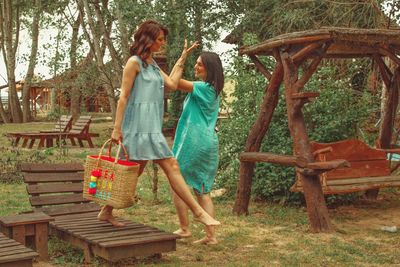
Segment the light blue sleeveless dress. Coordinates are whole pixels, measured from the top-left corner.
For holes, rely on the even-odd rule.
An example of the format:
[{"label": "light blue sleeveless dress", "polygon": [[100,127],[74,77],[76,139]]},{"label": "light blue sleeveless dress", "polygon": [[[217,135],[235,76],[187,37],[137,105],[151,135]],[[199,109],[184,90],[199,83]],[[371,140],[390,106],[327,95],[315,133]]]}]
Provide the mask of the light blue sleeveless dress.
[{"label": "light blue sleeveless dress", "polygon": [[219,147],[217,135],[215,131],[215,127],[218,116],[220,97],[216,95],[214,87],[207,83],[203,82],[193,82],[193,92],[188,94],[184,102],[182,113],[177,126],[176,133],[172,150],[178,162],[182,174],[187,184],[200,194],[211,192],[218,166],[219,159],[218,154]]},{"label": "light blue sleeveless dress", "polygon": [[140,63],[140,70],[136,77],[126,108],[122,124],[123,144],[128,152],[130,160],[150,160],[174,157],[170,149],[162,132],[164,109],[164,80],[160,72],[160,68],[155,62],[144,67],[142,60],[137,56],[133,56]]}]

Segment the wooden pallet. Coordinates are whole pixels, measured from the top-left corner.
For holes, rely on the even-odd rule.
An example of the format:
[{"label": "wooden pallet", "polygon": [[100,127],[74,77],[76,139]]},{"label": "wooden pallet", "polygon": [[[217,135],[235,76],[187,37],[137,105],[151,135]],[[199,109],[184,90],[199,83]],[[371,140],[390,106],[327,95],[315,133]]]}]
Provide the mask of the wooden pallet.
[{"label": "wooden pallet", "polygon": [[0,267],[25,267],[32,266],[32,261],[34,257],[38,256],[38,253],[26,247],[12,239],[11,239],[0,233]]},{"label": "wooden pallet", "polygon": [[96,204],[82,198],[83,166],[79,164],[22,164],[21,166],[32,206],[35,211],[41,211],[55,218],[50,224],[50,233],[84,250],[85,262],[91,262],[93,254],[112,262],[137,256],[146,256],[176,250],[176,243],[177,235],[152,227],[120,218],[117,219],[127,225],[121,228],[113,227],[110,223],[98,220],[97,215],[100,207]]}]

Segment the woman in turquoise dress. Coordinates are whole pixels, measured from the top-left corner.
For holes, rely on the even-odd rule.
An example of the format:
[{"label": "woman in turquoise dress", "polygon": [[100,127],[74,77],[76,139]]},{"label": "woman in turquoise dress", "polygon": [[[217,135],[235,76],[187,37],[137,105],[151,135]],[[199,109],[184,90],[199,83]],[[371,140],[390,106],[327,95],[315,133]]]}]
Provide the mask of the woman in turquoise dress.
[{"label": "woman in turquoise dress", "polygon": [[[197,220],[206,225],[216,225],[221,224],[212,217],[197,203],[181,175],[177,161],[174,157],[162,133],[164,87],[175,90],[182,75],[185,60],[192,50],[199,46],[196,42],[188,49],[186,41],[181,56],[173,68],[169,76],[160,69],[153,58],[153,53],[159,51],[161,47],[165,45],[168,29],[155,20],[147,20],[140,25],[134,35],[134,41],[130,49],[131,56],[124,67],[120,95],[117,107],[114,127],[111,138],[116,141],[122,141],[128,152],[129,159],[139,163],[140,167],[139,175],[142,173],[148,160],[154,160],[164,171],[174,192],[189,206]],[[98,215],[98,219],[108,221],[115,226],[124,226],[112,216],[113,206],[104,206]]]},{"label": "woman in turquoise dress", "polygon": [[[183,176],[189,187],[193,188],[199,203],[205,210],[209,214],[214,217],[215,213],[213,203],[209,194],[213,185],[218,165],[218,138],[215,129],[218,114],[220,99],[220,93],[224,85],[224,79],[223,70],[220,58],[217,54],[210,52],[202,52],[197,60],[194,68],[196,77],[203,81],[192,82],[181,79],[178,85],[178,89],[189,92],[184,102],[181,116],[178,123],[173,148],[173,152],[179,164]],[[190,237],[188,210],[187,206],[183,200],[176,194],[174,194],[174,202],[177,210],[181,228],[174,232],[182,237]],[[211,244],[216,244],[215,227],[210,225],[206,227],[206,236],[194,243]]]}]

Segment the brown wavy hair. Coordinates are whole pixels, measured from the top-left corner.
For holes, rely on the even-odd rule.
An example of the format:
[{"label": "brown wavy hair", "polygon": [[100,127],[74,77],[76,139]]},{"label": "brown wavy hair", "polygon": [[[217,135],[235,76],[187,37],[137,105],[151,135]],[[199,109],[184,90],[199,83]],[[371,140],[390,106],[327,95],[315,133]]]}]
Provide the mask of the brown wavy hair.
[{"label": "brown wavy hair", "polygon": [[138,29],[134,32],[133,37],[134,40],[130,47],[130,52],[131,56],[135,55],[139,56],[142,60],[144,65],[147,66],[146,59],[150,56],[151,52],[150,53],[150,48],[153,44],[159,35],[162,30],[164,32],[165,38],[168,34],[168,29],[164,26],[158,22],[154,20],[146,20],[139,25]]},{"label": "brown wavy hair", "polygon": [[206,70],[207,75],[205,81],[213,86],[216,92],[216,95],[219,95],[222,90],[224,86],[224,76],[222,63],[219,56],[216,53],[212,52],[205,51],[201,52],[200,57],[204,66]]}]

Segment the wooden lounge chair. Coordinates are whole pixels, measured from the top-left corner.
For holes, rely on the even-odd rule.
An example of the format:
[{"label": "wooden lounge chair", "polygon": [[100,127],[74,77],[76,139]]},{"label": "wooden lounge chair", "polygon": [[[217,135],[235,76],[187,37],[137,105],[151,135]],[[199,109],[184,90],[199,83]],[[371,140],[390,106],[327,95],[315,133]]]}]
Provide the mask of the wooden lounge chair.
[{"label": "wooden lounge chair", "polygon": [[[19,141],[22,139],[23,141],[21,147],[26,148],[33,148],[36,140],[39,140],[38,146],[37,148],[49,147],[53,147],[56,141],[60,142],[69,139],[72,145],[76,147],[75,137],[81,148],[84,147],[83,140],[88,142],[89,147],[93,148],[94,146],[91,139],[93,137],[98,137],[100,134],[93,133],[89,133],[89,128],[91,121],[91,116],[82,116],[71,126],[66,125],[63,132],[59,131],[46,131],[26,133],[7,133],[7,137],[12,138],[14,146],[18,146]],[[55,128],[57,130],[57,124]]]},{"label": "wooden lounge chair", "polygon": [[38,256],[38,253],[26,247],[14,240],[7,237],[0,232],[0,266],[5,267],[32,267],[32,261],[34,257]]},{"label": "wooden lounge chair", "polygon": [[50,222],[50,233],[84,250],[85,262],[90,263],[94,254],[112,263],[122,259],[138,256],[146,256],[176,250],[176,240],[178,236],[146,225],[119,218],[118,220],[125,223],[125,227],[116,228],[107,222],[98,220],[97,215],[100,208],[96,203],[90,202],[82,198],[83,182],[83,165],[75,163],[67,164],[22,164],[21,167],[32,207],[34,211],[41,211],[55,218],[54,222]]},{"label": "wooden lounge chair", "polygon": [[72,115],[62,115],[58,121],[56,123],[53,130],[46,131],[44,130],[39,131],[42,133],[65,133],[70,131],[72,127],[72,124],[73,120]]},{"label": "wooden lounge chair", "polygon": [[72,145],[74,146],[76,145],[75,138],[79,144],[80,147],[84,147],[84,145],[82,141],[86,140],[89,146],[89,147],[93,148],[94,146],[92,142],[91,137],[97,137],[100,135],[95,133],[90,133],[89,130],[91,122],[91,116],[80,116],[78,120],[73,124],[71,129],[70,129],[66,135],[67,138],[70,139]]},{"label": "wooden lounge chair", "polygon": [[23,140],[22,147],[27,147],[29,141],[29,148],[32,148],[36,140],[40,140],[39,141],[38,149],[46,145],[46,147],[53,147],[53,140],[63,136],[62,134],[69,132],[72,126],[72,115],[62,115],[58,121],[54,124],[54,129],[49,131],[31,132],[19,132],[7,133],[6,136],[12,140],[13,147],[18,145],[21,139]]}]

